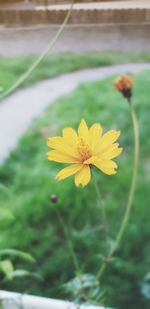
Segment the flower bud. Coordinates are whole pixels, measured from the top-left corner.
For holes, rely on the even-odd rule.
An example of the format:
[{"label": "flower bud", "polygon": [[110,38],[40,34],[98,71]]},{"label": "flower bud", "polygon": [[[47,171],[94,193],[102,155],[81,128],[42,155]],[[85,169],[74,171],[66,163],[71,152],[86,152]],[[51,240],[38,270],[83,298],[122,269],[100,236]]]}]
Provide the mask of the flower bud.
[{"label": "flower bud", "polygon": [[123,76],[121,76],[114,82],[114,86],[117,91],[121,92],[124,97],[130,101],[130,100],[132,96],[133,79],[131,76],[121,75]]},{"label": "flower bud", "polygon": [[58,199],[57,200],[57,196],[54,194],[53,193],[50,197],[50,201],[54,204],[56,204]]}]

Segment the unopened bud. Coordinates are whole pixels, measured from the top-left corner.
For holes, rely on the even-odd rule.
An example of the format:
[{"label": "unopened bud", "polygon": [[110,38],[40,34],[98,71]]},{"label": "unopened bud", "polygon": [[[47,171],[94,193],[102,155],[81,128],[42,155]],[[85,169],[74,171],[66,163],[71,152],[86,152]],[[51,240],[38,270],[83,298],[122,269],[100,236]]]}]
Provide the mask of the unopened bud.
[{"label": "unopened bud", "polygon": [[130,101],[130,100],[132,96],[133,79],[131,76],[121,75],[123,76],[121,76],[114,82],[114,86],[117,91],[121,92],[124,97]]},{"label": "unopened bud", "polygon": [[58,200],[56,195],[54,194],[53,193],[50,197],[50,201],[54,204],[57,203],[57,199]]}]

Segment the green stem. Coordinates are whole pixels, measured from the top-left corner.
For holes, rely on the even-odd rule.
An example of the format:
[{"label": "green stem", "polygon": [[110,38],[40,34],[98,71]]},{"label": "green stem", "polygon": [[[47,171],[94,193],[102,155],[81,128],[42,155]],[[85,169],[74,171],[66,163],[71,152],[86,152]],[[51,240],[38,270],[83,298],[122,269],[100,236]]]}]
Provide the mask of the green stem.
[{"label": "green stem", "polygon": [[4,99],[7,96],[17,89],[28,77],[36,68],[40,63],[43,59],[54,46],[64,29],[68,21],[72,11],[74,3],[74,0],[72,0],[72,2],[69,10],[62,24],[59,29],[55,35],[52,40],[45,49],[35,61],[23,75],[7,90],[0,96],[0,100]]},{"label": "green stem", "polygon": [[132,120],[134,135],[134,155],[133,174],[130,189],[125,213],[118,233],[114,244],[106,257],[105,261],[98,271],[96,278],[99,280],[103,273],[105,269],[107,264],[115,252],[119,245],[126,227],[130,215],[131,209],[133,202],[136,184],[137,175],[138,169],[139,149],[139,139],[138,124],[136,116],[132,103],[129,104],[130,107],[130,111]]},{"label": "green stem", "polygon": [[59,221],[65,236],[68,244],[68,248],[74,264],[74,266],[78,275],[82,273],[81,272],[79,265],[74,249],[72,242],[70,238],[68,230],[66,225],[59,210],[58,206],[56,206],[56,210]]},{"label": "green stem", "polygon": [[98,207],[100,204],[102,215],[102,219],[104,227],[105,234],[107,237],[108,229],[107,220],[105,210],[103,199],[101,195],[101,193],[99,189],[95,174],[93,172],[93,177],[95,189],[98,197]]}]

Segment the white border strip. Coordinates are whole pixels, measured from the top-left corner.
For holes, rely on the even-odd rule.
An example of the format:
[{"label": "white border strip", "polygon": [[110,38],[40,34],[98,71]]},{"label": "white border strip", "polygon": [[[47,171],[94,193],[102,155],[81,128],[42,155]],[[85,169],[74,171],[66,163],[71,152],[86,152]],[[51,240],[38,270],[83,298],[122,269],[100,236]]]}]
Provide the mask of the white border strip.
[{"label": "white border strip", "polygon": [[65,301],[52,299],[35,296],[33,296],[22,294],[4,291],[0,291],[0,301],[2,301],[3,307],[3,309],[107,309],[103,307],[87,306],[83,305],[79,306],[73,303]]}]

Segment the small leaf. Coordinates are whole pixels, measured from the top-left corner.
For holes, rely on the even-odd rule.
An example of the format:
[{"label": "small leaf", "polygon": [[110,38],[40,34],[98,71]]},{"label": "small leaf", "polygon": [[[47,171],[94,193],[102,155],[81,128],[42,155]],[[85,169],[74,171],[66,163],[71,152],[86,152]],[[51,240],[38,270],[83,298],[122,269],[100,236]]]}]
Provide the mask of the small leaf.
[{"label": "small leaf", "polygon": [[17,269],[19,270],[14,270],[12,273],[12,279],[22,277],[33,277],[39,280],[42,280],[43,279],[41,275],[37,273],[32,272],[24,270],[25,269]]},{"label": "small leaf", "polygon": [[141,294],[146,298],[144,299],[150,300],[150,273],[146,274],[141,284]]},{"label": "small leaf", "polygon": [[0,222],[6,220],[14,220],[14,216],[13,215],[9,210],[2,208],[0,208]]},{"label": "small leaf", "polygon": [[62,287],[67,294],[69,293],[74,299],[77,302],[81,302],[85,304],[89,304],[90,303],[95,304],[98,302],[102,302],[102,300],[104,300],[105,291],[102,288],[96,277],[91,274],[79,274],[81,275],[74,278],[62,286]]},{"label": "small leaf", "polygon": [[29,262],[34,263],[35,261],[34,257],[33,257],[28,253],[24,252],[14,249],[2,249],[4,250],[0,250],[0,256],[4,256],[5,255],[19,257]]},{"label": "small leaf", "polygon": [[10,260],[2,260],[4,261],[0,261],[0,269],[3,274],[4,272],[4,274],[8,280],[11,280],[12,278],[12,274],[14,270],[13,265]]}]

